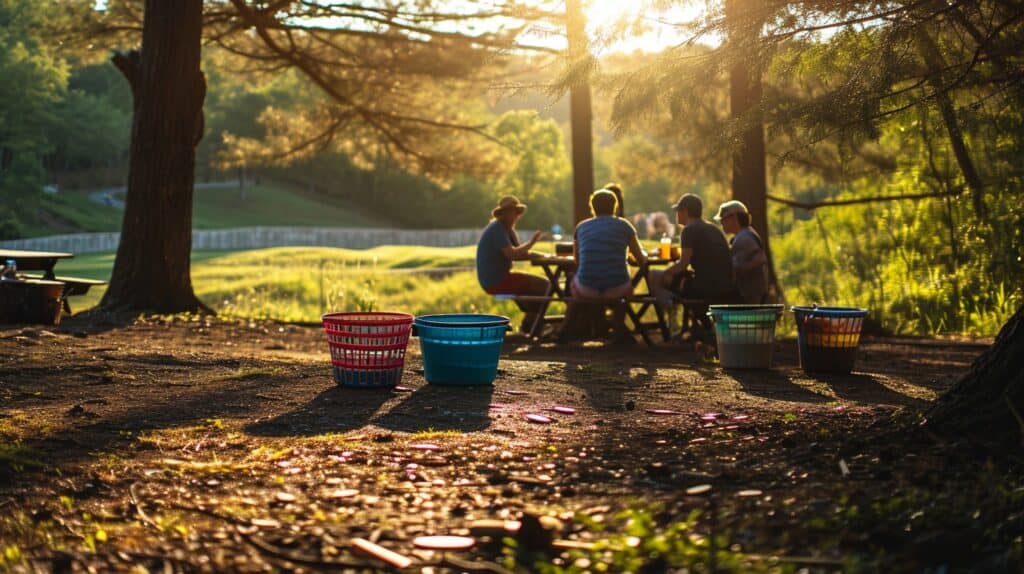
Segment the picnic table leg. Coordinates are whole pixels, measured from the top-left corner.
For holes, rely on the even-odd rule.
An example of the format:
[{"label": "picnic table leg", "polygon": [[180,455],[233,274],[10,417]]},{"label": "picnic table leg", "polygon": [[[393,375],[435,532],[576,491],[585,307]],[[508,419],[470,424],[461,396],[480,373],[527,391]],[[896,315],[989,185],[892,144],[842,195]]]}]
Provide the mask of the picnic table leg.
[{"label": "picnic table leg", "polygon": [[635,329],[639,332],[646,345],[650,347],[654,347],[654,344],[646,330],[646,329],[636,312],[632,308],[630,304],[628,302],[624,303],[627,315],[634,324]]},{"label": "picnic table leg", "polygon": [[654,307],[657,318],[664,342],[668,342],[671,338],[671,333],[667,317],[665,311],[660,303],[654,303]]},{"label": "picnic table leg", "polygon": [[544,324],[545,323],[544,318],[549,307],[551,301],[544,301],[541,305],[536,314],[528,332],[529,339],[539,339],[542,333]]}]

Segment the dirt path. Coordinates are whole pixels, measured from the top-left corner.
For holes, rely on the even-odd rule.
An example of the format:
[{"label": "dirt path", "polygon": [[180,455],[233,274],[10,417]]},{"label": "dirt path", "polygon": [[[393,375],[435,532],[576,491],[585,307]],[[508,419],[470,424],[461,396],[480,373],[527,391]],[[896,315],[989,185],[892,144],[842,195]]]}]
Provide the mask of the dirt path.
[{"label": "dirt path", "polygon": [[[78,322],[55,329],[0,330],[0,473],[0,544],[14,569],[129,570],[135,565],[174,571],[382,570],[385,564],[349,547],[352,537],[367,538],[412,559],[416,571],[600,571],[670,571],[684,566],[731,571],[809,568],[813,571],[873,571],[898,565],[912,571],[945,565],[953,569],[986,561],[1011,569],[1020,560],[1024,497],[1016,462],[975,443],[945,441],[914,430],[913,414],[951,384],[980,350],[978,345],[889,340],[865,342],[857,372],[843,376],[809,376],[798,369],[794,342],[780,342],[773,371],[728,373],[683,348],[529,347],[522,339],[509,339],[494,387],[452,388],[424,384],[417,343],[411,345],[402,391],[387,392],[341,389],[331,379],[325,346],[319,329],[275,324],[238,324],[197,320],[150,320],[123,326]],[[438,553],[413,547],[420,534],[471,534],[478,543],[469,553]],[[545,415],[551,424],[529,423],[527,414]],[[507,532],[483,519],[511,521]],[[959,546],[944,544],[953,534],[967,541]],[[572,407],[573,414],[551,411],[554,406]]]}]

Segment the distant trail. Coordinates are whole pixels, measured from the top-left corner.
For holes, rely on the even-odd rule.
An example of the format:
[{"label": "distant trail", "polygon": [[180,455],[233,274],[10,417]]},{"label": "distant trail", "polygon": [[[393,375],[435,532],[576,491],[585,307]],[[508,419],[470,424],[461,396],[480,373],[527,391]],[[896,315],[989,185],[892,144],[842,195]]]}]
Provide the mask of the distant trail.
[{"label": "distant trail", "polygon": [[[119,209],[124,209],[125,203],[123,199],[119,199],[115,196],[126,193],[126,187],[110,187],[87,193],[90,201],[98,204],[105,205]],[[229,181],[207,182],[198,182],[194,183],[194,189],[221,189],[238,187],[239,183],[238,180],[227,180]]]}]

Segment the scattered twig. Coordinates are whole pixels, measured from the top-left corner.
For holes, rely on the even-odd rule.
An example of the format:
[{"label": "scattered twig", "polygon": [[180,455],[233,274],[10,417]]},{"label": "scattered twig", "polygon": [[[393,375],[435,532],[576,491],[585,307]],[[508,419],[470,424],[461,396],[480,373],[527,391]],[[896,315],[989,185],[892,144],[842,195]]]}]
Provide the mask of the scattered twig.
[{"label": "scattered twig", "polygon": [[136,493],[136,489],[139,483],[135,482],[129,486],[129,498],[132,505],[142,522],[152,527],[157,530],[162,532],[162,528],[146,513],[142,506]]},{"label": "scattered twig", "polygon": [[351,546],[375,558],[400,569],[405,569],[412,565],[413,561],[408,557],[383,547],[369,540],[358,538],[354,538],[350,540]]}]

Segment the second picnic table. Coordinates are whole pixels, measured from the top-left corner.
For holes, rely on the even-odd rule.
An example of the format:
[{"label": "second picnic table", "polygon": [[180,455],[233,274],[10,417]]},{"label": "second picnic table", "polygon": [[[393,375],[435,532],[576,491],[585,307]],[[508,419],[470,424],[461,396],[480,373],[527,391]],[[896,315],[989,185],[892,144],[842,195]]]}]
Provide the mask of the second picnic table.
[{"label": "second picnic table", "polygon": [[73,253],[18,250],[10,250],[0,249],[0,263],[5,263],[9,260],[14,260],[19,271],[44,271],[42,279],[47,280],[53,280],[55,276],[53,269],[59,260],[75,257]]},{"label": "second picnic table", "polygon": [[[9,260],[13,260],[17,267],[18,272],[33,271],[43,272],[41,276],[27,276],[25,280],[36,286],[43,286],[43,282],[60,282],[63,286],[61,297],[62,308],[68,313],[72,312],[67,299],[70,296],[83,295],[89,291],[91,287],[106,284],[106,281],[74,277],[59,277],[55,275],[54,269],[59,260],[74,258],[74,253],[24,250],[0,249],[0,263],[4,264]],[[45,288],[53,287],[50,285]]]}]

